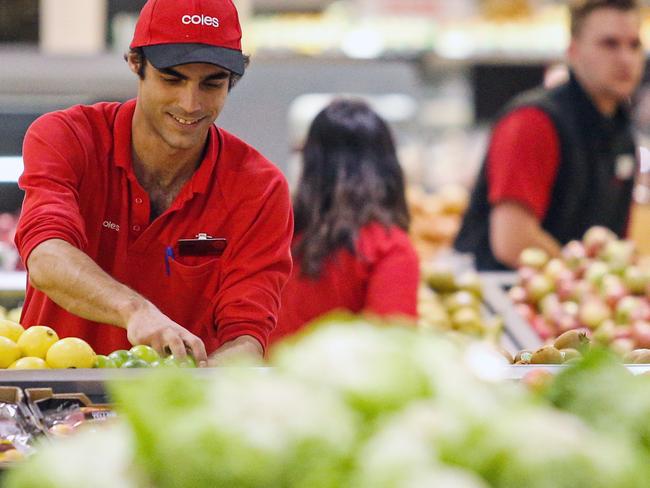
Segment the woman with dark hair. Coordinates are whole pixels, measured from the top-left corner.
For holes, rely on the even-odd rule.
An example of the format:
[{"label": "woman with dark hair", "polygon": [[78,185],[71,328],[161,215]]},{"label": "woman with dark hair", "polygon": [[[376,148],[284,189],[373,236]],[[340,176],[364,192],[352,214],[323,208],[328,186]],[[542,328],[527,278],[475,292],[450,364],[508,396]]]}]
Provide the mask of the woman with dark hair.
[{"label": "woman with dark hair", "polygon": [[303,151],[303,171],[294,196],[295,235],[292,247],[294,263],[292,274],[282,293],[282,301],[277,327],[270,337],[273,342],[297,331],[308,322],[330,311],[339,310],[383,316],[416,317],[416,300],[419,277],[419,265],[416,253],[408,237],[409,216],[405,196],[403,176],[389,127],[367,104],[359,100],[337,99],[320,112],[311,125]]}]

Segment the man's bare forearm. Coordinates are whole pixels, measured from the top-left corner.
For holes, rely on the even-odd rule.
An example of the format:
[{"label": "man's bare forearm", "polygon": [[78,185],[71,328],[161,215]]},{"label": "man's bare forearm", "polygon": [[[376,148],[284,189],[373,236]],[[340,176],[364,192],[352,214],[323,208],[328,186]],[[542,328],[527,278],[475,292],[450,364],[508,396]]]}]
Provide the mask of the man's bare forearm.
[{"label": "man's bare forearm", "polygon": [[114,279],[104,271],[86,254],[63,240],[53,239],[44,242],[34,249],[28,259],[29,278],[31,285],[44,293],[57,304],[69,312],[91,321],[110,324],[126,328],[130,316],[137,311],[151,306],[149,302],[134,291]]},{"label": "man's bare forearm", "polygon": [[184,358],[188,350],[202,366],[208,363],[204,343],[197,337],[162,313],[156,306],[134,291],[114,279],[100,268],[89,256],[63,240],[53,239],[44,242],[34,249],[28,259],[29,278],[31,284],[68,312],[88,320],[118,326],[127,330],[127,337],[131,344],[147,344],[155,348],[159,353],[172,352],[176,357]]},{"label": "man's bare forearm", "polygon": [[511,268],[517,268],[520,253],[528,247],[536,247],[544,250],[551,256],[558,256],[562,247],[557,240],[543,229],[534,215],[526,208],[516,202],[507,202],[497,205],[492,211],[490,217],[490,242],[493,253],[498,260]]}]

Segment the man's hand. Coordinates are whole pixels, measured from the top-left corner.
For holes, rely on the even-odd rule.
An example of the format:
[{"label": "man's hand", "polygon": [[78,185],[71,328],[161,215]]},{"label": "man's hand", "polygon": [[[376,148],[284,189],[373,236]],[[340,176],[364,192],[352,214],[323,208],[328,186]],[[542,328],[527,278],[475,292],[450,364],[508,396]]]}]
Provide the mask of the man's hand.
[{"label": "man's hand", "polygon": [[263,349],[258,340],[251,336],[245,335],[225,343],[213,353],[208,362],[209,366],[219,366],[233,364],[260,364],[263,360]]},{"label": "man's hand", "polygon": [[159,354],[164,355],[170,352],[177,358],[181,359],[185,358],[189,349],[199,367],[207,366],[207,354],[204,344],[200,338],[192,334],[186,329],[166,316],[153,305],[148,304],[144,308],[137,310],[130,315],[126,325],[128,339],[133,345],[142,344],[151,345]]}]

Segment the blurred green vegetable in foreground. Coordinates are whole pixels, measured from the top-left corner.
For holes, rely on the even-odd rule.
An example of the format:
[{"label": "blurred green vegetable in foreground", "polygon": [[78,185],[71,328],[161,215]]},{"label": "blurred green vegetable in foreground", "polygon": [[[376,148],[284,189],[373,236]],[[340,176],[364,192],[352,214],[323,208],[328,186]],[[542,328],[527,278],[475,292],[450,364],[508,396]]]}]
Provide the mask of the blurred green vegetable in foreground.
[{"label": "blurred green vegetable in foreground", "polygon": [[[10,472],[4,485],[10,488],[108,486],[155,488],[189,487],[350,488],[418,488],[428,486],[451,488],[521,487],[534,488],[632,488],[649,486],[650,446],[650,378],[634,377],[596,350],[561,373],[547,391],[548,399],[534,396],[517,383],[503,380],[509,368],[500,355],[478,344],[465,348],[432,334],[399,326],[380,325],[359,319],[354,321],[331,319],[271,351],[270,368],[217,368],[208,378],[183,369],[159,370],[133,380],[108,385],[124,423],[122,428],[109,432],[99,430],[41,447],[40,452]],[[120,454],[106,455],[107,445]]]}]

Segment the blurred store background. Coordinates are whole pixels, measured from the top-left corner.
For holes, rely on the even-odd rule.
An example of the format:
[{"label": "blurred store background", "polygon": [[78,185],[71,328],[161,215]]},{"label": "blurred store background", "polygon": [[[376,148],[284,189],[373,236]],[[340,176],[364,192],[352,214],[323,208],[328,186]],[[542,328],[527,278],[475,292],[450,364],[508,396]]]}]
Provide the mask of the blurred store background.
[{"label": "blurred store background", "polygon": [[[424,219],[414,224],[422,254],[428,256],[447,244],[456,230],[464,196],[462,189],[470,186],[481,160],[490,122],[505,102],[518,92],[543,82],[551,67],[561,65],[568,36],[566,2],[546,0],[236,0],[244,28],[244,50],[252,56],[250,68],[232,94],[218,124],[256,146],[294,181],[300,165],[295,156],[311,118],[335,93],[365,96],[391,122],[399,143],[401,160],[409,179],[411,201],[416,214]],[[10,240],[12,219],[19,209],[22,196],[15,183],[22,164],[20,155],[23,135],[30,123],[42,113],[77,103],[91,103],[102,100],[125,100],[135,95],[136,81],[123,60],[143,0],[0,0],[0,214],[0,240]],[[641,88],[635,106],[641,145],[650,146],[650,96],[650,83]],[[638,204],[634,215],[647,214],[650,203],[650,161],[644,156],[636,197]],[[641,248],[650,253],[650,234],[633,219],[633,233]],[[643,34],[646,46],[650,46],[650,10],[646,7]],[[18,267],[12,256],[5,256],[0,268]]]}]

